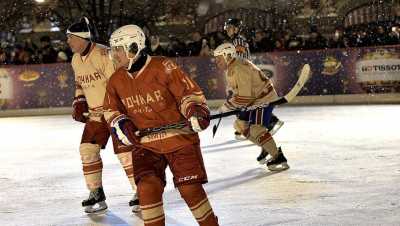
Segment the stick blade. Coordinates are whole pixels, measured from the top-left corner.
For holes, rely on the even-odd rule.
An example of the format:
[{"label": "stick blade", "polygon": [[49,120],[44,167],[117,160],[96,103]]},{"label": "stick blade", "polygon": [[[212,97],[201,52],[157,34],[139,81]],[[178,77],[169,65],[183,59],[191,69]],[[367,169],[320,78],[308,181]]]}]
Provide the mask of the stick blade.
[{"label": "stick blade", "polygon": [[303,67],[299,77],[302,77],[302,81],[305,83],[310,78],[311,70],[310,66],[309,64],[305,64]]},{"label": "stick blade", "polygon": [[288,101],[286,102],[291,102],[294,98],[298,94],[310,77],[310,75],[311,69],[309,64],[305,64],[302,68],[297,81],[295,85],[293,87],[291,91],[288,91],[290,92],[283,97]]},{"label": "stick blade", "polygon": [[218,127],[216,126],[218,125],[214,125],[212,131],[212,137],[214,138]]}]

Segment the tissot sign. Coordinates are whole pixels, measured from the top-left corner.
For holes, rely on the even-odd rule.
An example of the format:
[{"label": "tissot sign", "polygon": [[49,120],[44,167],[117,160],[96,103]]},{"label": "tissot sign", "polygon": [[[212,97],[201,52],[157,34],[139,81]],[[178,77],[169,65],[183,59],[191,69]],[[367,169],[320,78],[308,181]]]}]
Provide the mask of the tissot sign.
[{"label": "tissot sign", "polygon": [[358,82],[386,81],[400,81],[400,59],[376,59],[374,60],[362,60],[357,62],[357,66],[356,77]]}]

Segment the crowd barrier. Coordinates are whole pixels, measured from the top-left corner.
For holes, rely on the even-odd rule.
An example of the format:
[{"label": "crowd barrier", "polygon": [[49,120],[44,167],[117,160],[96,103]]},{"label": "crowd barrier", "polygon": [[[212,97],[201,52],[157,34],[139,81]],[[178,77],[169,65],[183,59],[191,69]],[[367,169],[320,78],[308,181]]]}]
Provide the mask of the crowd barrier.
[{"label": "crowd barrier", "polygon": [[[255,54],[251,60],[264,71],[272,80],[279,94],[284,95],[296,81],[299,69],[306,63],[311,64],[312,76],[293,103],[294,104],[361,104],[384,103],[400,103],[400,46],[386,46],[384,47],[338,49],[299,51],[291,51]],[[0,116],[49,114],[70,112],[74,91],[74,76],[70,64],[64,63],[57,64],[27,65],[16,65],[0,66]],[[200,85],[212,106],[220,104],[225,97],[225,82],[224,73],[217,69],[213,58],[205,57],[188,57],[184,58],[175,58],[176,62]]]}]

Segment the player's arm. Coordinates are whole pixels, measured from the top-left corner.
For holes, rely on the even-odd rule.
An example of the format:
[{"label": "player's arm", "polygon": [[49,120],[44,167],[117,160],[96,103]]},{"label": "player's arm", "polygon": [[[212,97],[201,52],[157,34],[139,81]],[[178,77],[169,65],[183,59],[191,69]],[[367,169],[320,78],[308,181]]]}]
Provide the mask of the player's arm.
[{"label": "player's arm", "polygon": [[250,106],[255,100],[255,99],[252,95],[253,88],[251,82],[251,78],[252,74],[249,70],[245,70],[241,67],[235,67],[234,69],[233,67],[231,72],[235,79],[237,84],[237,92],[233,93],[231,97],[226,100],[224,104],[220,107],[219,111],[221,112],[225,112],[241,108]]},{"label": "player's arm", "polygon": [[206,99],[202,91],[196,82],[191,79],[188,75],[173,62],[170,60],[165,60],[163,63],[165,72],[168,76],[168,88],[179,104],[179,109],[182,115],[191,122],[192,127],[194,131],[199,132],[207,128],[209,124],[209,120],[210,112],[208,107],[206,103]]},{"label": "player's arm", "polygon": [[123,144],[127,146],[137,144],[140,142],[138,137],[134,134],[137,130],[136,126],[132,122],[125,113],[126,110],[122,102],[117,93],[118,87],[113,84],[111,79],[107,85],[105,97],[103,105],[104,109],[104,117],[108,124],[111,129],[112,134]]}]

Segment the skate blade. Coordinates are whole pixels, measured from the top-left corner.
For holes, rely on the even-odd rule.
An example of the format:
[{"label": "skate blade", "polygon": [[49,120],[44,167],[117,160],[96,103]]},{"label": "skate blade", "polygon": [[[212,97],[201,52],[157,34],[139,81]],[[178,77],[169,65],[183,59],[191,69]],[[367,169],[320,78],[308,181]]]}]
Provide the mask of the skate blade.
[{"label": "skate blade", "polygon": [[269,131],[272,137],[283,125],[285,123],[282,121],[278,121],[274,127],[273,127],[271,131]]},{"label": "skate blade", "polygon": [[258,161],[260,165],[264,165],[271,160],[271,156],[269,155],[268,154],[265,158],[258,160],[256,161]]},{"label": "skate blade", "polygon": [[138,205],[136,205],[132,207],[132,211],[133,213],[137,213],[141,212],[140,206]]},{"label": "skate blade", "polygon": [[85,213],[92,214],[102,214],[106,212],[108,207],[106,203],[103,201],[104,202],[100,202],[94,205],[85,207]]},{"label": "skate blade", "polygon": [[266,151],[262,150],[264,151],[258,156],[260,157],[257,157],[257,161],[258,161],[260,165],[264,165],[265,164],[271,159],[271,155],[269,155]]},{"label": "skate blade", "polygon": [[272,166],[267,166],[270,171],[282,171],[286,170],[290,168],[288,164],[286,163],[280,163],[282,164],[270,165]]},{"label": "skate blade", "polygon": [[235,139],[241,141],[247,140],[247,138],[245,136],[241,135],[235,135]]},{"label": "skate blade", "polygon": [[258,162],[261,166],[262,165],[266,164],[267,160],[266,162],[266,158],[262,158],[264,159],[258,160]]}]

